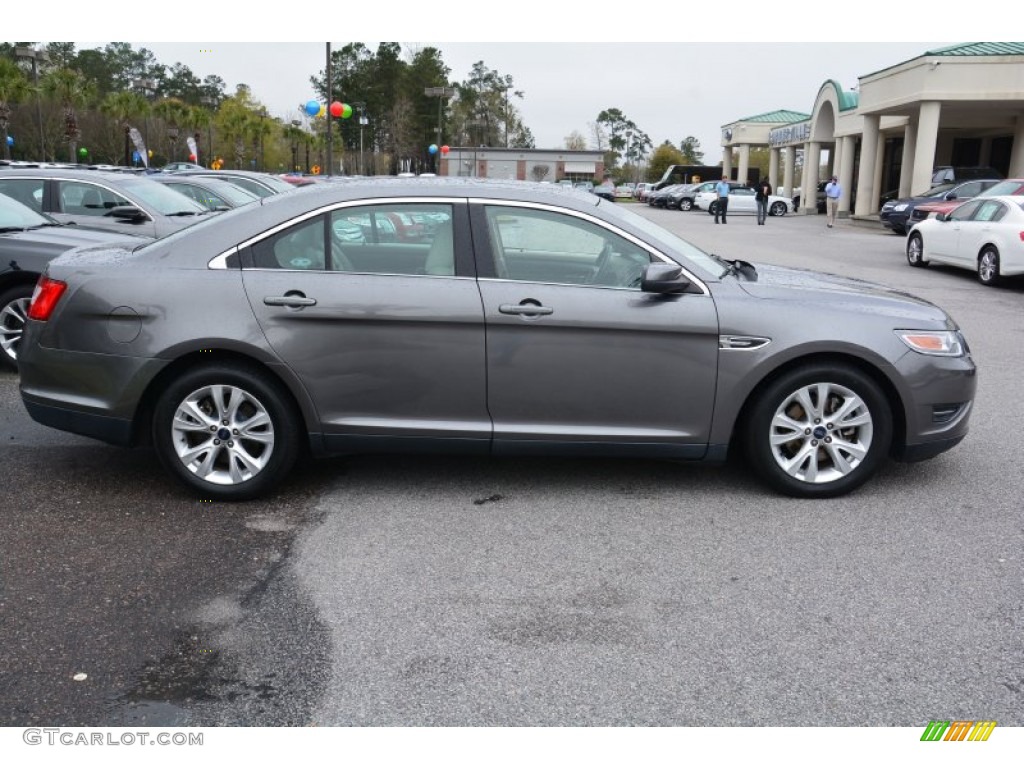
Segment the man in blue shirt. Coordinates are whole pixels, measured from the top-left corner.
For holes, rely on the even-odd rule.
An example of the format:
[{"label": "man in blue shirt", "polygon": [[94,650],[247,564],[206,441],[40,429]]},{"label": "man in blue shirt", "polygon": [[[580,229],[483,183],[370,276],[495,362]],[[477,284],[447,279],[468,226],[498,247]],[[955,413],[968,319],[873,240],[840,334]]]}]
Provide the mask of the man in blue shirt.
[{"label": "man in blue shirt", "polygon": [[835,222],[837,214],[839,201],[842,191],[841,187],[836,176],[832,176],[830,182],[825,187],[827,218],[827,227],[832,228]]},{"label": "man in blue shirt", "polygon": [[718,197],[715,213],[715,224],[719,223],[719,216],[721,216],[721,222],[725,225],[728,205],[728,198],[730,190],[729,177],[723,174],[722,180],[716,186],[716,190]]}]

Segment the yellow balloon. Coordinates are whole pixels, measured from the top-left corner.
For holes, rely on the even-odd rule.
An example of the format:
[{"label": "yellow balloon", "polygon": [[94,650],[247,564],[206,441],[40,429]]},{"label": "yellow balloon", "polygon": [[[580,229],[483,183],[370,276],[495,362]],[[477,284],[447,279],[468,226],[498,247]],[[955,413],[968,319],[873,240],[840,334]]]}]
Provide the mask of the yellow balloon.
[{"label": "yellow balloon", "polygon": [[326,113],[326,105],[322,103],[321,102],[319,111],[317,115],[319,117],[323,117]]}]

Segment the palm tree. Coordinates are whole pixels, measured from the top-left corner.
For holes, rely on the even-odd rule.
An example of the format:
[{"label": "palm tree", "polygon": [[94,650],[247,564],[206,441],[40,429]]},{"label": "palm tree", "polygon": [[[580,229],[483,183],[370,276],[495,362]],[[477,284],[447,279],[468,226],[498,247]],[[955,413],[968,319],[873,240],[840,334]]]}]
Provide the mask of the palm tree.
[{"label": "palm tree", "polygon": [[117,91],[109,94],[101,106],[101,110],[113,118],[124,133],[124,164],[128,166],[132,165],[130,143],[130,132],[132,120],[146,115],[149,110],[149,105],[145,98],[139,94],[131,91]]},{"label": "palm tree", "polygon": [[77,120],[76,109],[83,107],[91,100],[95,92],[94,84],[85,78],[79,71],[66,68],[58,68],[46,73],[42,83],[42,90],[47,96],[56,100],[61,104],[64,113],[65,125],[64,135],[69,147],[70,161],[75,162],[77,142],[81,134]]},{"label": "palm tree", "polygon": [[166,125],[169,144],[168,161],[173,162],[175,158],[175,151],[181,127],[189,118],[189,108],[182,100],[175,98],[167,98],[157,103],[153,108],[153,113],[158,117],[163,119]]},{"label": "palm tree", "polygon": [[10,159],[11,155],[8,140],[7,130],[11,113],[11,104],[18,103],[24,100],[33,90],[20,68],[13,62],[5,58],[0,58],[0,139],[3,143],[3,150],[5,159]]}]

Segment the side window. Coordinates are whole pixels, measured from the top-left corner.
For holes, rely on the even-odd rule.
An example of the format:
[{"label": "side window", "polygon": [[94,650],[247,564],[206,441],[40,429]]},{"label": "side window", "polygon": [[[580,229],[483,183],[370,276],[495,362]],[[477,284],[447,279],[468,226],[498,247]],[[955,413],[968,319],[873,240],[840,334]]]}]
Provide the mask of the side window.
[{"label": "side window", "polygon": [[985,200],[980,206],[973,219],[977,221],[990,222],[998,221],[1005,213],[1004,207],[1000,202],[993,200]]},{"label": "side window", "polygon": [[213,193],[209,191],[190,184],[174,184],[171,188],[184,194],[210,210],[216,210],[223,207],[229,207],[223,200]]},{"label": "side window", "polygon": [[60,203],[62,212],[69,214],[91,216],[104,216],[113,208],[120,205],[132,205],[129,201],[107,189],[93,184],[75,181],[58,181]]},{"label": "side window", "polygon": [[591,222],[568,215],[526,208],[487,206],[486,215],[496,273],[500,279],[638,289],[644,266],[651,262],[650,256],[645,250],[622,237]]},{"label": "side window", "polygon": [[955,221],[964,221],[970,219],[975,212],[980,206],[982,201],[977,200],[963,204],[958,207],[950,214],[949,219]]},{"label": "side window", "polygon": [[378,274],[454,276],[456,272],[452,205],[436,203],[396,203],[338,209],[330,214],[330,229],[333,253],[340,251],[345,259],[337,259],[335,269]]},{"label": "side window", "polygon": [[329,268],[325,240],[324,216],[318,216],[277,233],[258,242],[252,248],[254,267],[268,269],[311,270],[324,270]]},{"label": "side window", "polygon": [[43,193],[44,181],[40,179],[0,179],[0,194],[3,194],[40,213],[43,209]]}]

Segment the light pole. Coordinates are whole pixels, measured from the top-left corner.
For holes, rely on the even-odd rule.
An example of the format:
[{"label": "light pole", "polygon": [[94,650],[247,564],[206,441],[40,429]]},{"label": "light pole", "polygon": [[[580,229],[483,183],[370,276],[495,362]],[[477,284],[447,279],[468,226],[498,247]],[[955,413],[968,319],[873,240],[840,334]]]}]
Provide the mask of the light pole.
[{"label": "light pole", "polygon": [[[424,95],[428,97],[437,97],[439,101],[438,114],[438,120],[436,128],[436,144],[439,149],[442,145],[442,118],[443,102],[445,98],[450,99],[456,94],[456,88],[445,86],[436,86],[424,88]],[[438,160],[436,154],[434,160],[435,165],[434,172],[438,172]]]},{"label": "light pole", "polygon": [[291,138],[292,144],[292,170],[293,172],[298,170],[297,156],[298,146],[298,133],[301,129],[301,121],[296,119],[297,120],[291,120],[291,124],[294,130],[293,130]]},{"label": "light pole", "polygon": [[48,54],[43,50],[39,50],[29,47],[20,46],[15,48],[15,56],[19,59],[27,59],[31,60],[33,79],[33,83],[36,93],[37,118],[39,131],[39,161],[45,161],[45,152],[41,106],[41,102],[39,92],[38,73],[37,62],[48,63],[49,60]]},{"label": "light pole", "polygon": [[214,96],[207,95],[200,98],[202,104],[210,109],[210,115],[208,125],[208,139],[209,145],[207,159],[207,167],[211,167],[214,159],[213,134],[213,121],[216,110],[219,106],[218,101]]}]

